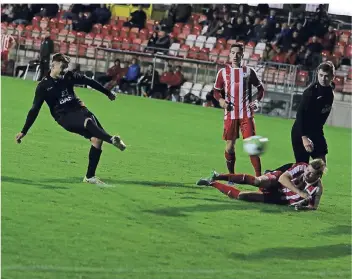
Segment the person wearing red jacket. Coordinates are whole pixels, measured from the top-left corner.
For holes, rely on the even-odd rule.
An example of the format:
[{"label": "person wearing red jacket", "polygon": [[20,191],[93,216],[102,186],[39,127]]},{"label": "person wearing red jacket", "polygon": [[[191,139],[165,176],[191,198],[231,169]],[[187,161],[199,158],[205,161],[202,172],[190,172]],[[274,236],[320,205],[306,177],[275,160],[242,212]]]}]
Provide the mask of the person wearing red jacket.
[{"label": "person wearing red jacket", "polygon": [[121,79],[122,75],[123,77],[122,72],[123,68],[121,68],[120,61],[121,60],[117,59],[114,61],[114,65],[108,69],[106,75],[101,76],[98,78],[97,79],[98,82],[104,85],[107,83],[112,81],[115,80],[115,81]]},{"label": "person wearing red jacket", "polygon": [[182,73],[181,72],[181,66],[176,66],[175,71],[174,73],[172,70],[172,66],[168,64],[168,71],[163,73],[160,79],[161,86],[162,86],[164,90],[162,90],[163,98],[164,99],[170,99],[172,94],[176,94],[176,92],[180,87],[184,81],[184,77]]}]

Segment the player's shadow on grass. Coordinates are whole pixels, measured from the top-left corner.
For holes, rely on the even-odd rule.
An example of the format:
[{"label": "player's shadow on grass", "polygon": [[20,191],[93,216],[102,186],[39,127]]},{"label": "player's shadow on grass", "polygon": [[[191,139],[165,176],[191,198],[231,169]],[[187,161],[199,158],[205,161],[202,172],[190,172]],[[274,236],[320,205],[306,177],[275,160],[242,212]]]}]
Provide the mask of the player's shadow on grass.
[{"label": "player's shadow on grass", "polygon": [[31,180],[14,177],[5,176],[1,176],[2,183],[3,182],[14,183],[19,184],[35,186],[44,189],[50,189],[55,190],[60,189],[70,189],[67,187],[61,186],[57,186],[45,184],[39,181],[33,181]]},{"label": "player's shadow on grass", "polygon": [[[171,217],[185,217],[189,215],[186,213],[204,212],[219,212],[228,210],[235,212],[241,210],[258,210],[263,211],[263,209],[259,207],[264,205],[260,205],[256,206],[252,204],[244,202],[240,202],[228,199],[230,200],[223,200],[222,203],[212,204],[198,204],[193,206],[177,207],[169,207],[150,210],[145,210],[145,212],[160,215]],[[276,211],[270,209],[270,213],[275,212],[279,213],[283,211],[288,209],[277,206]],[[215,200],[219,203],[221,201]],[[204,198],[200,200],[205,200]]]},{"label": "player's shadow on grass", "polygon": [[288,247],[270,248],[262,250],[261,251],[249,254],[235,253],[231,253],[231,257],[237,259],[248,261],[256,261],[269,258],[278,259],[285,259],[301,261],[304,260],[310,260],[327,259],[340,257],[349,256],[351,252],[351,244],[343,244],[329,245],[313,247],[303,247],[299,248],[295,247]]},{"label": "player's shadow on grass", "polygon": [[[104,179],[103,181],[108,184],[119,186],[117,185],[140,185],[152,187],[178,188],[200,189],[201,189],[199,186],[191,185],[179,182],[156,181],[134,180],[124,180],[108,179]],[[46,179],[41,182],[50,183],[79,183],[82,181],[82,177],[67,177],[65,178],[60,178]]]},{"label": "player's shadow on grass", "polygon": [[339,226],[335,226],[328,229],[328,230],[322,233],[325,235],[342,235],[346,234],[351,235],[351,226],[341,225]]}]

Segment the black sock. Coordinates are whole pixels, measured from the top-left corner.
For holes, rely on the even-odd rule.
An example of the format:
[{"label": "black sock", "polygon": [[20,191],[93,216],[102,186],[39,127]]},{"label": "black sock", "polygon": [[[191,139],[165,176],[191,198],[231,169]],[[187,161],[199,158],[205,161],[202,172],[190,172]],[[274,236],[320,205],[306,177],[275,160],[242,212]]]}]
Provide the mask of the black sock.
[{"label": "black sock", "polygon": [[285,172],[293,166],[293,163],[289,163],[289,164],[282,165],[282,166],[276,169],[277,170],[283,172]]},{"label": "black sock", "polygon": [[112,136],[110,135],[104,130],[97,126],[95,122],[91,120],[88,120],[86,125],[86,129],[95,137],[111,144],[112,143],[111,140]]},{"label": "black sock", "polygon": [[89,178],[95,176],[95,172],[99,162],[102,151],[101,149],[98,149],[93,146],[91,146],[89,154],[89,162],[86,177]]}]

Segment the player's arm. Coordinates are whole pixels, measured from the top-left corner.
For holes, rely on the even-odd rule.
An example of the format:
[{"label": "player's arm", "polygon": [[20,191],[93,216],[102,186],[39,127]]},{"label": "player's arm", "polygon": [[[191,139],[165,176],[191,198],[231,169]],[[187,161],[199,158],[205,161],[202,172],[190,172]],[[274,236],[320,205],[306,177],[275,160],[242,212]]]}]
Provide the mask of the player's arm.
[{"label": "player's arm", "polygon": [[264,95],[265,92],[264,87],[255,70],[251,68],[250,69],[250,76],[249,78],[250,82],[250,86],[253,86],[257,88],[257,95],[256,100],[255,100],[249,104],[250,107],[255,111],[256,111],[260,108],[259,107],[258,103],[263,99]]},{"label": "player's arm", "polygon": [[309,194],[297,188],[291,181],[293,177],[292,172],[297,171],[294,169],[298,167],[296,167],[291,171],[287,171],[280,176],[278,182],[283,186],[287,188],[293,192],[301,196],[302,198],[307,199],[309,198]]},{"label": "player's arm", "polygon": [[16,141],[21,144],[21,139],[25,136],[31,127],[34,123],[38,115],[43,103],[45,99],[44,97],[45,95],[45,89],[43,89],[39,84],[36,89],[35,96],[33,102],[33,104],[27,115],[27,117],[24,125],[21,131],[21,132],[16,135]]},{"label": "player's arm", "polygon": [[296,116],[296,123],[298,131],[302,138],[303,144],[308,152],[310,152],[314,149],[311,142],[307,135],[308,130],[307,132],[304,122],[309,116],[309,109],[311,100],[312,92],[312,87],[308,87],[303,93],[302,99],[298,108]]},{"label": "player's arm", "polygon": [[222,96],[221,92],[224,88],[224,84],[223,73],[224,69],[220,69],[217,74],[216,79],[214,86],[214,97],[219,103],[222,108],[226,108],[228,104],[226,104],[225,100]]},{"label": "player's arm", "polygon": [[116,99],[115,98],[115,94],[113,93],[98,82],[84,75],[77,73],[72,73],[72,77],[71,77],[73,84],[78,85],[85,85],[89,86],[94,89],[100,92],[107,96],[112,100]]}]

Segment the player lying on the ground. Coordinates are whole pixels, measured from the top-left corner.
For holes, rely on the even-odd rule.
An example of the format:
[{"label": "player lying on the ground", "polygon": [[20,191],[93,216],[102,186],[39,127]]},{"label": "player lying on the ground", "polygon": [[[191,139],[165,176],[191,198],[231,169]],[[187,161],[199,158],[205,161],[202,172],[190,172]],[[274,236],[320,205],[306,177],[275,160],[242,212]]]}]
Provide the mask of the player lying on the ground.
[{"label": "player lying on the ground", "polygon": [[95,184],[105,184],[94,175],[101,156],[103,141],[112,144],[122,151],[127,147],[119,136],[111,136],[105,131],[93,113],[89,111],[81,100],[77,96],[74,91],[74,85],[80,84],[89,86],[105,94],[111,100],[115,100],[116,95],[103,87],[101,84],[83,75],[69,71],[66,71],[70,62],[70,58],[63,54],[58,53],[53,56],[51,69],[48,74],[44,79],[40,81],[36,89],[35,95],[32,107],[28,113],[26,121],[21,132],[16,135],[16,141],[21,144],[21,141],[35,121],[43,103],[46,102],[54,119],[56,120],[58,124],[68,131],[82,136],[91,140],[91,148],[89,154],[89,161],[87,173],[83,180],[85,182]]},{"label": "player lying on the ground", "polygon": [[[277,171],[270,172],[259,177],[255,177],[247,174],[217,174],[215,171],[209,179],[200,179],[196,184],[202,186],[211,186],[216,188],[223,193],[231,198],[253,202],[271,203],[274,204],[295,206],[296,210],[317,210],[323,190],[321,179],[325,169],[325,162],[321,159],[315,159],[310,164],[300,163],[294,165],[285,172]],[[245,184],[259,187],[262,191],[241,191],[235,187],[224,184],[217,181],[222,180],[239,184]]]}]

